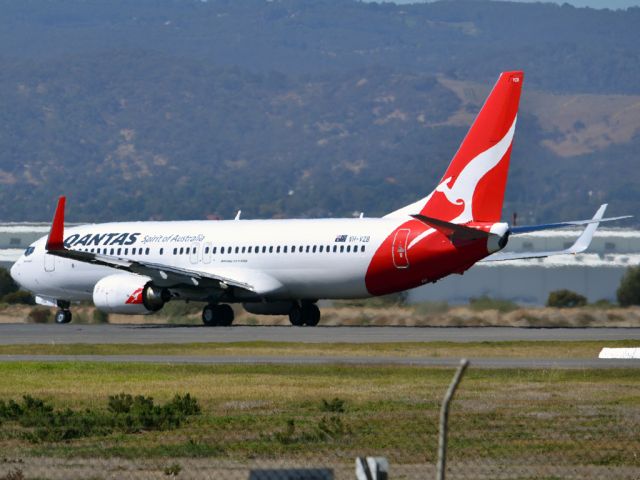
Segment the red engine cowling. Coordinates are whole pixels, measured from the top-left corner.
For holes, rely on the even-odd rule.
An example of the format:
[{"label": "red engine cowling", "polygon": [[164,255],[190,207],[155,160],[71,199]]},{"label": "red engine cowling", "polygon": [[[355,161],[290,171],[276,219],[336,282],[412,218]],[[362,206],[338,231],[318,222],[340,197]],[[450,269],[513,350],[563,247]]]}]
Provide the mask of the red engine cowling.
[{"label": "red engine cowling", "polygon": [[97,308],[107,313],[132,314],[130,315],[150,314],[161,309],[170,296],[169,292],[165,289],[154,286],[149,277],[134,274],[124,273],[111,275],[103,278],[95,284],[93,295],[93,302]]}]

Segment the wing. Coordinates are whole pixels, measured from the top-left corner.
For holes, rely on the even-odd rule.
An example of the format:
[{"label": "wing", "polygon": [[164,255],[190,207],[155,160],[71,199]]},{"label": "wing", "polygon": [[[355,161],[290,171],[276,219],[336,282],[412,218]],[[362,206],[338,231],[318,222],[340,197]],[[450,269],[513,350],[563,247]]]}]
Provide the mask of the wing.
[{"label": "wing", "polygon": [[630,216],[603,218],[604,213],[608,204],[603,204],[597,211],[592,219],[586,220],[532,226],[512,227],[510,229],[511,234],[519,234],[570,226],[582,225],[586,225],[584,230],[571,247],[564,250],[540,252],[497,252],[480,261],[482,262],[503,261],[521,259],[541,258],[558,255],[575,254],[585,251],[589,246],[596,230],[601,222],[617,220],[625,218],[630,218]]},{"label": "wing", "polygon": [[246,270],[230,269],[224,272],[214,272],[203,270],[194,270],[141,260],[136,260],[120,257],[67,249],[64,245],[64,214],[66,198],[62,195],[58,202],[51,229],[47,240],[46,249],[49,254],[86,263],[108,267],[150,277],[156,285],[163,287],[174,287],[180,285],[225,290],[232,286],[258,295],[265,295],[281,289],[282,285],[275,279],[261,272]]}]

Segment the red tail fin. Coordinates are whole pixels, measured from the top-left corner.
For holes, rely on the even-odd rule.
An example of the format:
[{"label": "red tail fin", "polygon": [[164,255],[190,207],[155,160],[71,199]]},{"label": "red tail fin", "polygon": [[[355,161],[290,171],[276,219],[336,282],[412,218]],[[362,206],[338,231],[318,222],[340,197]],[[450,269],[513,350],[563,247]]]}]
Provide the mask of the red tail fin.
[{"label": "red tail fin", "polygon": [[470,221],[492,222],[500,220],[509,164],[511,150],[524,72],[515,71],[502,73],[449,166],[440,183],[420,213],[456,223],[464,223]]},{"label": "red tail fin", "polygon": [[416,203],[392,213],[390,217],[400,214],[420,214],[454,223],[465,223],[470,221],[495,222],[500,220],[511,151],[524,72],[518,71],[502,73],[450,164],[445,174],[436,189],[426,198]]}]

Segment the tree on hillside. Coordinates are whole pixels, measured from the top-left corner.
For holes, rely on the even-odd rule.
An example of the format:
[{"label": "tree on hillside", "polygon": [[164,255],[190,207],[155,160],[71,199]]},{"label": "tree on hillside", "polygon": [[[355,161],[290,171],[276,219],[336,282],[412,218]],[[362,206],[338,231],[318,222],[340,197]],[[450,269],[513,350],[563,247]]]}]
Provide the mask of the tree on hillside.
[{"label": "tree on hillside", "polygon": [[617,291],[617,297],[619,304],[623,306],[640,305],[640,266],[635,267],[630,267],[621,280],[620,285]]}]

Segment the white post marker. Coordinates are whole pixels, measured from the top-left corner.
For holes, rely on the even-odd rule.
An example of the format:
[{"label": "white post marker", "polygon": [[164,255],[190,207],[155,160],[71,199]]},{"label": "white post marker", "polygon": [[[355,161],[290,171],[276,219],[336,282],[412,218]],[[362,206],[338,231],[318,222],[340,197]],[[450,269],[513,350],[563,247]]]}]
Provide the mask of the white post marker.
[{"label": "white post marker", "polygon": [[601,350],[599,357],[601,359],[640,359],[640,348],[610,348],[606,347]]}]

